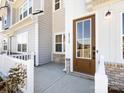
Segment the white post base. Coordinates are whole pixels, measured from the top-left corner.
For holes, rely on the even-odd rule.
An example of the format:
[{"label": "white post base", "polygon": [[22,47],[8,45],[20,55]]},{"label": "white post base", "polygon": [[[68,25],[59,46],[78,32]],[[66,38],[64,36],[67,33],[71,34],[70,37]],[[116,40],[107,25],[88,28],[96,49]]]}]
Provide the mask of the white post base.
[{"label": "white post base", "polygon": [[108,93],[108,80],[107,75],[97,74],[95,74],[95,93]]}]

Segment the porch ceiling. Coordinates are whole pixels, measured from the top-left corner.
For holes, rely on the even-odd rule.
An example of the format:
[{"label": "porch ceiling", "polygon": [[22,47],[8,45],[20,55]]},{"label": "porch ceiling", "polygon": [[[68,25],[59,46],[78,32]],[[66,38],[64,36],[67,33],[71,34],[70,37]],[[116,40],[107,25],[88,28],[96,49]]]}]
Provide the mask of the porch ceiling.
[{"label": "porch ceiling", "polygon": [[0,17],[4,16],[5,14],[6,16],[7,11],[6,0],[0,0]]},{"label": "porch ceiling", "polygon": [[14,8],[21,6],[26,0],[13,0],[13,4],[12,2]]},{"label": "porch ceiling", "polygon": [[86,3],[87,9],[92,10],[94,10],[100,7],[111,4],[112,3],[118,2],[122,0],[86,0]]},{"label": "porch ceiling", "polygon": [[3,34],[7,36],[12,36],[14,32],[15,32],[20,29],[33,23],[32,19],[32,15],[29,16],[23,19],[11,26],[10,27],[9,29],[2,31]]},{"label": "porch ceiling", "polygon": [[6,0],[0,0],[0,7],[3,6],[5,6]]}]

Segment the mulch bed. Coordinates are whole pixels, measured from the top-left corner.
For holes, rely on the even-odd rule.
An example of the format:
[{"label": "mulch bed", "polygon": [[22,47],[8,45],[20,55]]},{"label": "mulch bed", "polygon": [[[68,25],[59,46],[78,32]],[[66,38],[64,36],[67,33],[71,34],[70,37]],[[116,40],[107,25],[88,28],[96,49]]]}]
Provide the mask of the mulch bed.
[{"label": "mulch bed", "polygon": [[124,91],[122,91],[113,90],[109,91],[109,93],[124,93]]}]

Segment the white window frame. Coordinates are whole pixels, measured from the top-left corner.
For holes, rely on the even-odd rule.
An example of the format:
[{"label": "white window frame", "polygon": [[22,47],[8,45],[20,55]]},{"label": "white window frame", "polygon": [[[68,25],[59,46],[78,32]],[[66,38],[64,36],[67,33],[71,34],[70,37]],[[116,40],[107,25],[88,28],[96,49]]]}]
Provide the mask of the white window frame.
[{"label": "white window frame", "polygon": [[59,9],[55,10],[55,4],[56,6],[55,0],[53,0],[53,12],[55,12],[61,9],[62,5],[61,7],[62,3],[62,0],[59,1],[60,5]]},{"label": "white window frame", "polygon": [[[91,28],[92,24],[92,19],[91,18],[87,18],[89,19],[81,20],[77,21],[76,24],[76,58],[83,59],[92,59],[92,26]],[[90,46],[91,44],[90,49],[91,55],[90,53],[91,57],[90,58],[84,57],[85,56],[81,57],[78,57],[77,54],[77,24],[80,22],[84,22],[88,20],[90,20]],[[83,25],[84,27],[84,24]]]},{"label": "white window frame", "polygon": [[[65,54],[65,52],[64,49],[65,51],[64,46],[64,39],[65,33],[63,32],[59,32],[61,33],[55,33],[54,36],[54,54]],[[56,36],[58,35],[62,35],[62,52],[57,52],[56,49]]]},{"label": "white window frame", "polygon": [[[29,52],[28,49],[29,51],[28,46],[28,32],[23,32],[25,33],[27,37],[26,36],[27,42],[25,43],[18,43],[17,41],[17,53],[25,53]],[[25,52],[22,51],[23,50],[22,47],[23,44],[26,44],[27,46],[27,51]],[[18,50],[18,44],[21,44],[21,51],[19,51]],[[21,32],[21,34],[22,34],[22,33]]]},{"label": "white window frame", "polygon": [[[32,0],[31,1],[29,0],[25,1],[19,8],[19,20],[20,20],[22,20],[23,18],[25,18],[23,15],[23,14],[27,9],[27,16],[26,17],[28,17],[30,15],[29,10],[30,7],[32,7]],[[21,19],[20,18],[20,16],[22,13],[22,17],[22,19]],[[27,5],[26,6],[26,7],[23,6]],[[30,4],[31,4],[31,5],[30,6]]]},{"label": "white window frame", "polygon": [[[8,47],[7,45],[7,41],[5,40],[3,40],[3,44],[1,45],[3,45],[3,51],[7,51]],[[5,48],[6,46],[6,49],[4,49]]]},{"label": "white window frame", "polygon": [[123,31],[123,17],[124,11],[121,11],[120,14],[120,24],[121,22],[120,29],[120,58],[123,62],[124,61],[123,52],[123,36],[124,38]]},{"label": "white window frame", "polygon": [[121,30],[122,28],[121,35],[121,40],[122,52],[122,58],[124,61],[124,57],[123,52],[124,52],[123,47],[123,40],[124,36],[123,29],[124,31],[123,23],[124,25],[123,18],[124,12],[122,12],[121,15],[121,23],[122,21],[121,27],[122,25]]},{"label": "white window frame", "polygon": [[[20,53],[27,53],[28,51],[28,44],[26,43],[20,43],[22,44],[19,43],[17,45],[17,52]],[[26,51],[23,51],[23,47],[22,46],[24,44],[26,44],[27,48],[26,46]],[[20,44],[21,46],[21,50],[22,51],[18,51],[18,45]]]}]

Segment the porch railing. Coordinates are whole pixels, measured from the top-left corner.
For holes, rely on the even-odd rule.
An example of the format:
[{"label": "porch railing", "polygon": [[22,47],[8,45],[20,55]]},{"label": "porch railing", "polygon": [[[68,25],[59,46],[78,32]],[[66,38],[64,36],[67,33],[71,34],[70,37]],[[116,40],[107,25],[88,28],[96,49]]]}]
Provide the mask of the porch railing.
[{"label": "porch railing", "polygon": [[97,67],[96,65],[97,69],[96,67],[95,80],[95,93],[108,93],[108,78],[105,72],[104,58],[103,56],[98,54],[97,57]]},{"label": "porch railing", "polygon": [[[23,57],[20,57],[20,55],[16,55],[16,56],[0,55],[0,73],[1,71],[6,75],[8,75],[9,71],[12,68],[15,67],[15,65],[20,65],[20,64],[24,66],[24,68],[26,68],[26,74],[27,74],[26,85],[25,85],[24,89],[22,89],[23,90],[23,93],[34,93],[34,54],[32,54],[30,55],[30,59],[29,60],[23,60]],[[20,58],[18,58],[19,56]],[[22,58],[21,60],[20,58]],[[27,59],[25,58],[25,59]],[[23,55],[24,56],[24,55]],[[5,73],[6,73],[6,74]]]},{"label": "porch railing", "polygon": [[95,7],[108,2],[112,1],[112,2],[117,0],[85,0],[86,6],[89,11],[90,11],[95,8]]},{"label": "porch railing", "polygon": [[26,61],[31,59],[31,54],[27,53],[25,54],[18,54],[8,55],[11,57],[19,59],[24,60]]}]

